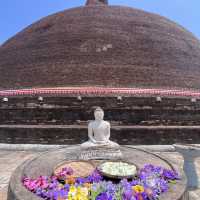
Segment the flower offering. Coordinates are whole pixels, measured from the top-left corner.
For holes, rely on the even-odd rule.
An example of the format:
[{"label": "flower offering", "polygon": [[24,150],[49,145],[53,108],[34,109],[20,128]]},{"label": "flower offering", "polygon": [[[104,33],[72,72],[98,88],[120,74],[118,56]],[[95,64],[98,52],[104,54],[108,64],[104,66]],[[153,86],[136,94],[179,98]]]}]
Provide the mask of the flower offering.
[{"label": "flower offering", "polygon": [[[157,200],[161,194],[167,192],[176,182],[176,180],[180,179],[178,173],[175,171],[152,165],[148,164],[138,171],[137,178],[119,180],[119,182],[113,182],[109,180],[104,178],[98,170],[94,170],[89,176],[85,177],[73,177],[74,169],[69,168],[65,168],[61,170],[61,172],[56,175],[48,177],[44,176],[41,176],[35,179],[24,177],[22,181],[24,185],[29,191],[42,198],[48,200]],[[107,164],[103,165],[103,169],[112,173],[115,174],[121,173],[126,175],[135,172],[136,168],[120,163],[108,162]],[[65,178],[65,181],[60,181],[60,177]],[[113,169],[109,169],[112,165]]]}]

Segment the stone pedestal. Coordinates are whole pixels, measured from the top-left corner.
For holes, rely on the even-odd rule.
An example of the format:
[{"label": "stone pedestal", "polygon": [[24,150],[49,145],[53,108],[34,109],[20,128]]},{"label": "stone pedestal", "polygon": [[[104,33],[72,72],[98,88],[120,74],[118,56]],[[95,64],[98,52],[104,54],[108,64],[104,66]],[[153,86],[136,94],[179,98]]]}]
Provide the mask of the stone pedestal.
[{"label": "stone pedestal", "polygon": [[107,159],[116,160],[122,159],[122,154],[119,148],[118,149],[116,148],[102,147],[104,148],[100,147],[92,147],[94,148],[82,149],[81,147],[80,156],[79,154],[79,159],[83,160],[100,159],[105,159],[103,160]]}]

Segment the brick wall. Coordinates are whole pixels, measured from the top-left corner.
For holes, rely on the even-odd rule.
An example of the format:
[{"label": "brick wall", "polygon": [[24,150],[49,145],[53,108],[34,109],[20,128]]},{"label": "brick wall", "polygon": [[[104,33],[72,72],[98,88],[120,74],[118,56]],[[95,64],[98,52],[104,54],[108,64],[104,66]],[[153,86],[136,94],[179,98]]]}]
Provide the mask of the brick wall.
[{"label": "brick wall", "polygon": [[148,97],[144,98],[140,97],[123,97],[121,101],[114,97],[83,97],[81,101],[74,97],[47,97],[40,103],[36,97],[30,97],[22,98],[10,98],[8,102],[0,102],[0,124],[45,124],[76,125],[82,124],[86,125],[88,121],[93,119],[93,108],[96,106],[101,106],[105,111],[105,120],[111,121],[112,125],[143,125],[147,126],[152,125],[200,125],[200,101],[195,102],[191,102],[190,99],[176,98],[163,98],[161,102],[156,101],[156,98],[152,97]]},{"label": "brick wall", "polygon": [[87,140],[87,125],[88,121],[93,119],[93,108],[100,105],[105,111],[105,120],[111,121],[112,129],[112,139],[122,144],[172,144],[176,142],[193,143],[200,143],[200,101],[193,102],[189,99],[177,98],[163,98],[161,102],[156,101],[156,97],[123,97],[121,101],[114,97],[83,97],[81,101],[74,97],[44,97],[43,101],[39,102],[37,97],[20,97],[16,98],[10,98],[8,102],[0,102],[0,142],[11,143],[30,143],[53,144],[73,144],[82,142]]}]

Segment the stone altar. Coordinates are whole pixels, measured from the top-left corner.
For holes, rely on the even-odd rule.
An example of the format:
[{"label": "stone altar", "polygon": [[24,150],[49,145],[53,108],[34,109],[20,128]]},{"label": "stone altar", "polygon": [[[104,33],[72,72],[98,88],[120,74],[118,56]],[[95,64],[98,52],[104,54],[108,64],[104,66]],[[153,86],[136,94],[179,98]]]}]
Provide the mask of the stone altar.
[{"label": "stone altar", "polygon": [[[48,176],[52,175],[53,171],[56,166],[64,161],[79,160],[79,154],[81,150],[79,146],[75,145],[67,148],[58,149],[53,151],[46,152],[34,158],[28,160],[18,167],[13,174],[10,180],[8,194],[8,200],[43,200],[34,194],[27,190],[23,185],[21,181],[24,176],[35,178],[41,175]],[[137,163],[139,169],[143,167],[146,163],[150,163],[154,165],[161,166],[169,169],[173,169],[173,166],[166,160],[156,155],[149,152],[133,148],[125,147],[121,146],[121,151],[123,155],[123,160],[128,161],[133,163]],[[179,172],[181,176],[181,180],[174,184],[167,193],[164,193],[159,197],[163,200],[189,200],[186,186],[187,184],[187,180],[184,173],[180,168]],[[89,160],[92,162],[102,162],[105,160]]]}]

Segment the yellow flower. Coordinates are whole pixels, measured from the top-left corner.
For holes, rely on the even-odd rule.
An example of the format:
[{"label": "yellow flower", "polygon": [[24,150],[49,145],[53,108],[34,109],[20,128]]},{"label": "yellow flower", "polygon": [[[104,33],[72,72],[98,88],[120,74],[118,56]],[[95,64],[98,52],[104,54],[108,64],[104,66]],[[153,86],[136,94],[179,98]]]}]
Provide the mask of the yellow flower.
[{"label": "yellow flower", "polygon": [[75,186],[71,186],[69,191],[73,193],[77,191],[77,190]]},{"label": "yellow flower", "polygon": [[89,192],[87,188],[85,187],[80,187],[76,188],[75,186],[71,186],[68,194],[68,200],[89,200],[88,197]]},{"label": "yellow flower", "polygon": [[76,200],[88,200],[88,197],[84,195],[80,194],[76,194],[75,198],[73,199]]},{"label": "yellow flower", "polygon": [[68,199],[72,198],[73,200],[73,198],[76,194],[77,190],[76,188],[77,187],[71,186],[69,191],[68,194]]},{"label": "yellow flower", "polygon": [[140,185],[136,185],[132,187],[133,191],[137,193],[141,193],[144,192],[144,187]]},{"label": "yellow flower", "polygon": [[77,190],[77,195],[79,195],[83,197],[87,197],[89,193],[88,189],[85,187],[78,187]]}]

